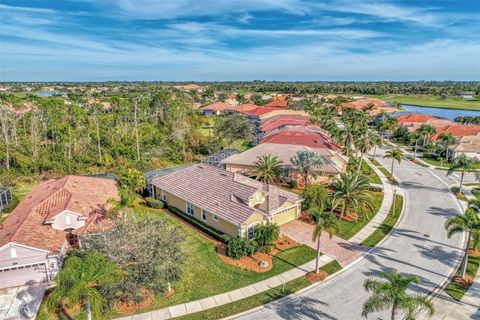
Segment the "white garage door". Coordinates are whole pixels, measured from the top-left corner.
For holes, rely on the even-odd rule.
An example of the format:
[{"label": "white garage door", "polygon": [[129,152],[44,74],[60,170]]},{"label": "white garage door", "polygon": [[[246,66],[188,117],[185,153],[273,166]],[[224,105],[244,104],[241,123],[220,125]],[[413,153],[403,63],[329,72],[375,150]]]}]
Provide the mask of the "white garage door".
[{"label": "white garage door", "polygon": [[0,270],[0,288],[5,288],[24,285],[27,284],[44,282],[47,281],[46,267],[44,262],[43,263],[26,266],[14,267],[7,269]]}]

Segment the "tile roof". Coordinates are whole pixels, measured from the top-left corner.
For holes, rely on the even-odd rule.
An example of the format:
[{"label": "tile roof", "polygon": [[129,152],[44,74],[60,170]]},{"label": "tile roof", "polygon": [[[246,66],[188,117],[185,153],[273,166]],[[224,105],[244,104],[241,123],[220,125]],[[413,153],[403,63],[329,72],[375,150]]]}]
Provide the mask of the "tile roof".
[{"label": "tile roof", "polygon": [[255,116],[260,116],[274,111],[281,110],[288,110],[287,108],[271,107],[259,106],[261,107],[259,107],[255,109],[249,110],[244,113]]},{"label": "tile roof", "polygon": [[374,109],[385,107],[386,103],[383,101],[376,99],[371,99],[361,98],[351,102],[343,103],[342,104],[343,107],[352,108],[362,111],[363,109],[368,107],[369,104],[372,104]]},{"label": "tile roof", "polygon": [[403,125],[409,123],[419,123],[424,122],[428,120],[438,119],[440,119],[436,117],[431,115],[423,114],[409,114],[411,115],[400,116],[396,119],[399,125]]},{"label": "tile roof", "polygon": [[218,102],[220,103],[215,103],[199,108],[202,110],[212,110],[216,111],[231,110],[235,110],[235,107],[229,104]]},{"label": "tile roof", "polygon": [[284,99],[276,99],[264,105],[264,107],[279,107],[286,108],[288,105],[288,101]]},{"label": "tile roof", "polygon": [[273,136],[277,135],[284,132],[292,132],[308,134],[314,134],[318,135],[318,138],[328,142],[332,142],[330,139],[329,134],[325,131],[318,125],[311,124],[309,125],[285,125],[265,133],[263,136],[263,139]]},{"label": "tile roof", "polygon": [[[154,179],[152,184],[166,191],[207,211],[217,215],[224,220],[235,225],[240,226],[254,213],[258,213],[266,216],[273,211],[279,208],[287,201],[294,203],[302,200],[302,198],[295,194],[250,178],[205,164],[196,164]],[[262,205],[255,207],[248,206],[248,199],[257,191],[263,192],[266,197],[266,201]]]},{"label": "tile roof", "polygon": [[456,152],[466,152],[470,153],[471,152],[480,153],[480,133],[476,135],[466,136],[461,137],[457,142],[450,147],[450,149]]},{"label": "tile roof", "polygon": [[279,144],[296,145],[307,146],[313,148],[318,148],[336,150],[340,150],[339,146],[332,142],[327,138],[323,135],[317,133],[309,132],[303,132],[298,129],[297,130],[287,131],[281,131],[275,134],[267,136],[260,141],[260,144],[267,143]]},{"label": "tile roof", "polygon": [[294,156],[296,155],[298,151],[305,150],[313,150],[323,158],[325,163],[320,170],[328,174],[337,174],[344,171],[343,170],[348,161],[348,159],[340,154],[340,153],[329,149],[319,148],[312,148],[302,145],[285,145],[280,148],[278,144],[270,143],[263,143],[245,151],[239,154],[233,155],[221,161],[223,163],[249,166],[253,166],[258,159],[258,157],[269,155],[276,156],[279,160],[283,162],[283,166],[288,167],[294,167],[290,160]]},{"label": "tile roof", "polygon": [[307,119],[290,119],[286,118],[288,119],[280,119],[266,123],[263,124],[259,126],[259,129],[263,132],[268,132],[283,126],[288,125],[295,125],[304,126],[312,123]]},{"label": "tile roof", "polygon": [[288,119],[295,120],[309,120],[311,116],[299,114],[280,114],[269,118],[263,119],[262,120],[262,125],[265,125],[270,124],[278,120]]},{"label": "tile roof", "polygon": [[475,135],[479,133],[480,133],[480,125],[464,125],[456,123],[455,123],[441,127],[437,127],[437,133],[432,136],[432,140],[434,140],[438,139],[441,134],[444,133],[449,133],[453,135],[454,137],[458,138],[458,137]]},{"label": "tile roof", "polygon": [[65,238],[65,232],[53,228],[45,223],[52,219],[55,215],[65,210],[74,212],[88,218],[95,213],[103,213],[108,199],[119,199],[115,180],[109,179],[75,176],[67,176],[60,179],[51,179],[41,183],[34,188],[18,205],[9,215],[0,229],[0,247],[10,242],[26,245],[54,253],[61,249]]}]

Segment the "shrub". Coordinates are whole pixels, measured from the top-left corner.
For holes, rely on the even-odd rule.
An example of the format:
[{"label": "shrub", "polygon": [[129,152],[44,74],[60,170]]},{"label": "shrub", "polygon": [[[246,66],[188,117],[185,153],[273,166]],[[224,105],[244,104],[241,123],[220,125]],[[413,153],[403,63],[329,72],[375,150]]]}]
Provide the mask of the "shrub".
[{"label": "shrub", "polygon": [[249,240],[245,240],[239,237],[234,237],[236,238],[232,238],[228,241],[226,253],[228,257],[235,259],[239,259],[242,257],[251,255],[258,251],[258,247],[256,242]]},{"label": "shrub", "polygon": [[324,209],[330,206],[330,196],[325,186],[314,184],[312,185],[308,185],[302,193],[304,200],[301,207],[305,210],[316,208]]},{"label": "shrub", "polygon": [[298,187],[298,181],[293,179],[293,180],[290,181],[289,184],[292,189],[297,189]]},{"label": "shrub", "polygon": [[163,209],[165,205],[164,202],[153,198],[147,197],[149,198],[145,198],[145,199],[147,203],[151,208],[158,209]]},{"label": "shrub", "polygon": [[261,247],[271,244],[271,243],[279,238],[280,234],[280,230],[278,225],[272,223],[268,223],[264,225],[260,225],[256,226],[255,231],[255,242]]}]

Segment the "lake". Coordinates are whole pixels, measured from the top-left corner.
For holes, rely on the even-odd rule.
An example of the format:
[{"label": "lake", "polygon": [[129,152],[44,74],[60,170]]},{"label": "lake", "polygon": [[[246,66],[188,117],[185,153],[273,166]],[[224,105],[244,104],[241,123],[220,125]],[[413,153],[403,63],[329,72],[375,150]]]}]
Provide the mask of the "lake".
[{"label": "lake", "polygon": [[42,91],[37,94],[40,97],[50,97],[54,95],[62,95],[65,93],[63,92],[48,92]]},{"label": "lake", "polygon": [[422,107],[410,105],[406,105],[402,104],[402,106],[405,110],[415,112],[432,115],[438,117],[445,118],[453,121],[456,117],[461,116],[475,116],[480,117],[480,111],[463,110],[455,109],[450,109],[430,107]]}]

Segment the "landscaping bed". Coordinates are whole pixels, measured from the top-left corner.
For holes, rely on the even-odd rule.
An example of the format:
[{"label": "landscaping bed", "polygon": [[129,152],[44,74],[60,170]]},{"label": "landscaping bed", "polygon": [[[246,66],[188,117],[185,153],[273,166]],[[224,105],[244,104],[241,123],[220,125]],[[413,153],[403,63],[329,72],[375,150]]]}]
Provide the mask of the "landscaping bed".
[{"label": "landscaping bed", "polygon": [[459,187],[453,187],[451,188],[452,194],[453,192],[456,197],[456,198],[462,201],[468,201],[468,199],[464,194],[459,192]]},{"label": "landscaping bed", "polygon": [[451,283],[449,283],[445,289],[445,292],[449,295],[455,300],[460,301],[468,290],[471,284],[477,273],[479,267],[480,261],[480,251],[476,251],[470,250],[468,262],[467,267],[466,279],[461,279],[458,273],[453,279]]},{"label": "landscaping bed", "polygon": [[393,228],[397,222],[400,216],[403,206],[403,196],[399,195],[396,195],[395,204],[395,209],[392,204],[392,206],[387,216],[380,226],[375,230],[376,231],[361,243],[361,244],[368,247],[373,247],[379,243]]}]

